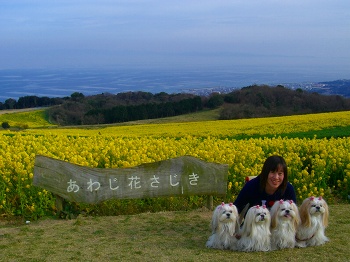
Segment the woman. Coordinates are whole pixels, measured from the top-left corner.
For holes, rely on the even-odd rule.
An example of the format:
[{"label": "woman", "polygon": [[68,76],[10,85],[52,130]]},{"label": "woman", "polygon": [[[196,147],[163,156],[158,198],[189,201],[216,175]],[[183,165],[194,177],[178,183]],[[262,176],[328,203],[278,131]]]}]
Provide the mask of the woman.
[{"label": "woman", "polygon": [[296,196],[295,191],[293,187],[288,181],[288,177],[287,166],[285,160],[280,156],[275,155],[267,158],[263,166],[261,173],[256,177],[246,183],[240,192],[237,198],[234,203],[237,208],[240,214],[244,208],[245,213],[248,208],[255,205],[266,205],[270,209],[275,201],[283,199],[286,200],[292,200],[296,203]]}]

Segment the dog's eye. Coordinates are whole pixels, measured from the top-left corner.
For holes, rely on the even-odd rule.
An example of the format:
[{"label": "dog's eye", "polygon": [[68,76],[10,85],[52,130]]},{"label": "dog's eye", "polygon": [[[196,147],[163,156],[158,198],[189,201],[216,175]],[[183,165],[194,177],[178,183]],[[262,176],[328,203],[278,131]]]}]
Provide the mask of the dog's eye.
[{"label": "dog's eye", "polygon": [[228,211],[231,213],[232,213],[232,210]]},{"label": "dog's eye", "polygon": [[287,209],[283,208],[280,210],[284,211]]},{"label": "dog's eye", "polygon": [[312,205],[310,206],[312,207],[316,207],[316,205],[314,204]]}]

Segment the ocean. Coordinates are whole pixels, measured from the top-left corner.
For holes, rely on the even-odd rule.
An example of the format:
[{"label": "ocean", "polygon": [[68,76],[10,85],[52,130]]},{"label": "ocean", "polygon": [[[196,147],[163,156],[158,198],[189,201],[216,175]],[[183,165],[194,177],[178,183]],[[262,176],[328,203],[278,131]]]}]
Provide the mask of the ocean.
[{"label": "ocean", "polygon": [[106,93],[114,94],[131,91],[141,91],[154,93],[165,92],[170,94],[183,92],[201,94],[209,94],[213,92],[228,92],[236,88],[240,88],[254,84],[280,84],[293,82],[314,81],[325,81],[324,75],[311,74],[307,72],[292,73],[288,71],[277,71],[257,69],[254,70],[241,68],[235,71],[234,69],[195,70],[143,69],[69,69],[37,69],[15,70],[0,70],[0,101],[3,102],[7,99],[11,98],[17,100],[21,97],[27,96],[50,97],[65,97],[70,95],[75,92],[83,93],[85,96]]}]

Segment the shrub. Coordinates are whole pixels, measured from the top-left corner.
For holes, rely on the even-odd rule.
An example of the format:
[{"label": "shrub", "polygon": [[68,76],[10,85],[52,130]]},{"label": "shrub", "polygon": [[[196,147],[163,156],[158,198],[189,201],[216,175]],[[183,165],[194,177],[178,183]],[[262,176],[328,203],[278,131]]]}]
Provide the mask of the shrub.
[{"label": "shrub", "polygon": [[8,122],[3,122],[2,124],[2,128],[6,129],[10,128],[10,126]]}]

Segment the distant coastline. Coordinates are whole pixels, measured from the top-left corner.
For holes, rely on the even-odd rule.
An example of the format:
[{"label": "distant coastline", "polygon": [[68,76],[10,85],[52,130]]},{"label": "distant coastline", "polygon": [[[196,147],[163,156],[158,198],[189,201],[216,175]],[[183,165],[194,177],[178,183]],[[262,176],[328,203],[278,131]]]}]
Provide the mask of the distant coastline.
[{"label": "distant coastline", "polygon": [[136,70],[120,69],[108,69],[104,70],[98,69],[72,69],[68,70],[40,69],[33,69],[17,70],[0,70],[0,84],[1,90],[0,97],[0,101],[3,102],[7,99],[11,98],[16,100],[20,97],[26,96],[51,97],[62,97],[69,96],[75,92],[79,92],[85,95],[92,95],[104,93],[109,93],[114,94],[131,91],[141,91],[155,93],[165,92],[170,94],[173,93],[189,93],[201,95],[207,95],[214,92],[227,93],[235,89],[255,84],[259,84],[276,85],[280,84],[293,89],[300,88],[322,93],[334,94],[335,89],[337,94],[350,97],[349,84],[348,82],[340,88],[336,86],[328,86],[320,81],[332,81],[337,79],[332,79],[328,76],[314,75],[298,73],[270,71],[246,70],[172,70],[140,69]]}]

